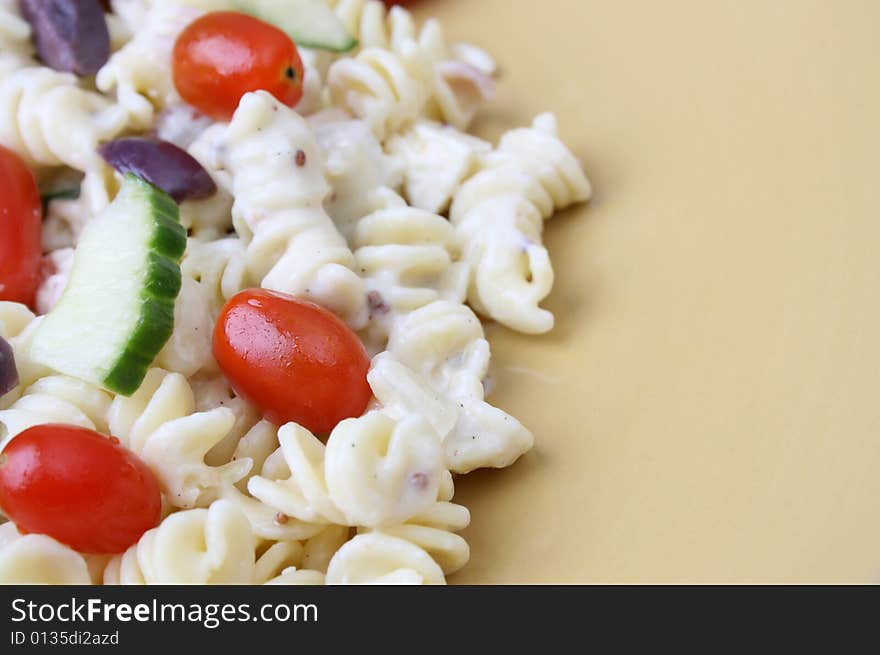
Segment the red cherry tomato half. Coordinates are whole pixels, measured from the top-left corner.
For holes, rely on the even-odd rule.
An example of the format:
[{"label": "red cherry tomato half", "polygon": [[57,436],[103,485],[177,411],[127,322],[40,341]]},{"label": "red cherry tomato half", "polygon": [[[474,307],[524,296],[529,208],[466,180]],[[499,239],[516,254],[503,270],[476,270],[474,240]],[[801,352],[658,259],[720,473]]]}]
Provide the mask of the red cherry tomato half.
[{"label": "red cherry tomato half", "polygon": [[41,200],[34,176],[20,157],[14,152],[0,145],[0,300],[11,301],[32,305],[39,280],[39,271],[41,259]]},{"label": "red cherry tomato half", "polygon": [[296,45],[286,34],[274,26],[247,15],[234,12],[215,12],[206,14],[187,26],[176,41],[173,56],[173,77],[175,85],[182,98],[205,114],[219,120],[229,120],[243,95],[251,91],[266,90],[286,105],[293,107],[301,100],[304,71]]},{"label": "red cherry tomato half", "polygon": [[120,553],[138,541],[144,532],[158,524],[162,512],[159,486],[153,473],[142,461],[115,440],[88,429],[68,425],[48,424],[30,428],[12,439],[0,454],[0,507],[22,532],[45,534],[83,553]]},{"label": "red cherry tomato half", "polygon": [[372,395],[366,377],[370,362],[364,347],[355,333],[331,312],[317,305],[288,295],[261,289],[250,289],[231,298],[221,312],[214,331],[213,349],[216,360],[237,393],[259,407],[267,419],[278,425],[293,421],[319,435],[327,434],[343,419],[362,415]]}]

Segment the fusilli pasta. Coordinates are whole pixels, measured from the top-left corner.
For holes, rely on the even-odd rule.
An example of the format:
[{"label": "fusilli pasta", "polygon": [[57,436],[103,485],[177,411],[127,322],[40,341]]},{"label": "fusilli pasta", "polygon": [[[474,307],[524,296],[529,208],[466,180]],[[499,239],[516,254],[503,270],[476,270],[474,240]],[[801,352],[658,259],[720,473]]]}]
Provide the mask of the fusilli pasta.
[{"label": "fusilli pasta", "polygon": [[197,282],[210,300],[211,314],[216,317],[223,305],[234,295],[249,285],[246,258],[246,249],[242,240],[236,237],[229,237],[207,242],[195,239],[189,239],[184,257],[181,264],[182,275]]},{"label": "fusilli pasta", "polygon": [[388,584],[441,585],[445,584],[444,572],[425,550],[404,539],[380,533],[372,533],[358,535],[341,547],[329,563],[326,579],[327,584]]},{"label": "fusilli pasta", "polygon": [[249,479],[248,490],[253,497],[282,514],[306,523],[321,525],[334,524],[375,527],[400,523],[424,510],[434,501],[445,471],[439,437],[427,422],[417,415],[398,422],[378,412],[371,412],[359,418],[343,421],[331,433],[326,447],[305,429],[291,422],[278,431],[280,450],[265,460],[262,474]]},{"label": "fusilli pasta", "polygon": [[488,155],[481,170],[463,184],[455,195],[450,214],[464,258],[472,266],[472,277],[467,300],[479,311],[516,330],[528,333],[541,333],[551,329],[554,322],[552,313],[537,306],[552,289],[553,273],[548,252],[542,244],[543,221],[555,211],[588,199],[591,193],[590,185],[577,159],[558,138],[556,119],[552,114],[543,114],[535,119],[531,127],[512,130],[503,137],[497,149]]},{"label": "fusilli pasta", "polygon": [[359,120],[348,120],[345,115],[341,121],[332,109],[314,117],[310,121],[325,164],[325,175],[333,191],[325,198],[324,206],[343,236],[350,242],[355,227],[359,219],[376,209],[377,192],[384,187],[395,187],[399,185],[400,171],[396,161],[384,154],[381,146],[366,124]]},{"label": "fusilli pasta", "polygon": [[235,422],[226,437],[210,449],[205,457],[205,462],[211,466],[220,466],[232,460],[241,440],[254,426],[260,418],[258,410],[245,400],[235,394],[225,377],[219,373],[205,373],[189,379],[193,391],[196,412],[205,412],[220,406],[231,410],[235,418]]},{"label": "fusilli pasta", "polygon": [[467,527],[470,522],[470,514],[466,507],[450,502],[454,491],[451,476],[441,488],[439,499],[423,511],[408,519],[405,523],[379,529],[382,534],[400,538],[418,546],[430,555],[441,567],[445,575],[449,575],[459,570],[467,564],[470,556],[470,549],[466,541],[459,535],[455,533]]},{"label": "fusilli pasta", "polygon": [[181,373],[185,376],[191,376],[213,364],[212,341],[215,313],[212,306],[213,296],[208,286],[196,281],[188,276],[183,276],[180,291],[175,302],[174,313],[174,326],[172,335],[156,358],[156,366]]},{"label": "fusilli pasta", "polygon": [[533,446],[533,435],[515,418],[486,402],[483,381],[488,372],[490,349],[479,320],[467,306],[445,301],[436,301],[409,314],[394,325],[388,344],[388,352],[375,358],[368,379],[377,398],[394,415],[423,412],[444,440],[447,467],[458,473],[465,473],[479,467],[507,467]]},{"label": "fusilli pasta", "polygon": [[80,380],[71,377],[59,375],[50,375],[40,378],[26,388],[23,394],[6,409],[0,410],[0,422],[6,426],[7,432],[6,438],[0,445],[0,450],[10,440],[23,431],[36,425],[51,423],[63,423],[82,427],[107,433],[107,414],[112,400],[107,393]]},{"label": "fusilli pasta", "polygon": [[145,6],[144,0],[116,1],[113,10],[134,23],[132,27],[133,38],[112,55],[96,76],[96,84],[99,90],[105,93],[115,92],[119,106],[127,112],[130,123],[137,130],[151,127],[157,110],[179,101],[171,73],[171,57],[176,38],[188,24],[207,11],[234,9],[234,4],[228,0],[152,0]]},{"label": "fusilli pasta", "polygon": [[262,90],[244,96],[216,151],[221,153],[222,163],[218,168],[224,168],[231,173],[235,199],[233,211],[239,233],[248,232],[252,235],[247,247],[248,269],[254,280],[262,280],[261,286],[310,299],[332,310],[354,327],[361,327],[366,319],[366,295],[362,280],[351,270],[354,263],[352,253],[322,206],[323,200],[329,191],[317,145],[305,120]]},{"label": "fusilli pasta", "polygon": [[252,584],[255,573],[255,540],[244,514],[229,501],[218,500],[205,509],[192,509],[171,514],[157,527],[145,533],[138,542],[123,554],[115,557],[110,561],[104,573],[104,584]]},{"label": "fusilli pasta", "polygon": [[236,415],[228,407],[219,407],[203,412],[195,412],[195,400],[192,389],[183,376],[154,368],[150,370],[138,391],[129,398],[119,396],[114,399],[109,410],[109,431],[144,460],[155,473],[168,502],[175,507],[184,508],[206,506],[219,497],[223,488],[232,485],[247,474],[252,465],[251,460],[244,458],[216,466],[205,463],[206,454],[225,438],[236,424]]},{"label": "fusilli pasta", "polygon": [[3,75],[0,81],[0,144],[15,151],[32,167],[58,166],[63,164],[82,171],[88,170],[100,160],[95,147],[101,142],[117,135],[127,124],[125,112],[102,96],[79,87],[75,76],[36,66],[18,69]]},{"label": "fusilli pasta", "polygon": [[[406,58],[411,57],[414,45],[425,68],[423,76],[427,83],[427,104],[424,108],[429,116],[446,122],[460,129],[466,129],[480,105],[494,95],[494,85],[490,76],[495,72],[495,63],[489,55],[473,45],[465,44],[450,45],[445,38],[441,24],[433,19],[426,21],[421,29],[417,29],[413,16],[404,8],[396,6],[388,10],[378,0],[330,0],[337,14],[352,34],[358,37],[361,50],[387,51]],[[375,70],[394,70],[387,65],[380,66],[372,59]],[[353,104],[351,108],[358,114],[357,105]],[[358,78],[368,79],[363,72]],[[352,79],[356,77],[353,72],[348,72]]]},{"label": "fusilli pasta", "polygon": [[403,185],[404,193],[410,205],[435,213],[445,212],[449,207],[452,197],[462,182],[478,171],[483,158],[493,149],[489,143],[455,129],[435,122],[422,120],[418,122],[409,130],[390,139],[387,145],[388,151],[398,162],[404,173]]},{"label": "fusilli pasta", "polygon": [[406,40],[396,52],[375,47],[364,49],[354,57],[340,59],[333,64],[328,73],[327,83],[331,102],[366,122],[377,138],[384,142],[392,133],[402,130],[416,121],[424,112],[431,93],[432,78],[430,64],[413,40]]},{"label": "fusilli pasta", "polygon": [[376,527],[403,523],[427,509],[437,497],[445,469],[440,437],[422,417],[414,415],[398,422],[376,410],[359,418],[345,420],[335,428],[327,442],[325,457],[325,477],[330,497],[345,516],[345,522],[351,525]]},{"label": "fusilli pasta", "polygon": [[96,160],[91,163],[80,184],[78,196],[74,199],[53,199],[48,204],[48,212],[43,225],[43,246],[46,251],[75,246],[83,229],[92,218],[109,204],[119,190],[119,179],[113,170],[102,161]]},{"label": "fusilli pasta", "polygon": [[387,188],[376,193],[376,203],[380,208],[358,221],[352,240],[357,268],[366,281],[370,311],[370,322],[362,334],[369,349],[376,353],[384,348],[393,324],[407,313],[438,299],[462,302],[466,293],[468,278],[468,265],[456,262],[455,232],[447,220],[435,214],[407,206],[401,198]]},{"label": "fusilli pasta", "polygon": [[17,68],[33,65],[33,49],[30,38],[31,33],[30,26],[19,14],[16,0],[0,0],[0,76],[4,76]]},{"label": "fusilli pasta", "polygon": [[19,376],[19,385],[0,398],[0,409],[7,408],[21,396],[21,392],[32,384],[43,375],[47,375],[49,371],[43,366],[38,364],[31,359],[29,352],[33,335],[42,318],[36,317],[25,305],[13,302],[0,301],[0,336],[7,340],[12,347]]},{"label": "fusilli pasta", "polygon": [[289,470],[284,462],[284,456],[279,446],[278,427],[264,420],[255,424],[239,441],[233,454],[232,461],[247,460],[253,462],[251,472],[232,486],[226,486],[221,491],[222,497],[233,503],[244,512],[257,538],[270,541],[292,541],[307,540],[324,531],[327,525],[308,522],[289,516],[249,495],[248,488],[251,478],[258,476],[273,479],[289,476]]},{"label": "fusilli pasta", "polygon": [[41,534],[21,535],[11,522],[0,525],[0,584],[7,585],[15,584],[22,585],[44,584],[59,585],[91,585],[92,581],[86,560],[78,553],[49,537]]}]

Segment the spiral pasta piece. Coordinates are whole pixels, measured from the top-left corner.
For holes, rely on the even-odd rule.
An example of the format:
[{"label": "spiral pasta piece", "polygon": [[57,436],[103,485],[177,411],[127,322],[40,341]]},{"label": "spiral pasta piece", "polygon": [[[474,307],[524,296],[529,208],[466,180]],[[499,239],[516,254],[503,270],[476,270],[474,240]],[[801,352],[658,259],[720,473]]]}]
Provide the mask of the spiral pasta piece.
[{"label": "spiral pasta piece", "polygon": [[198,282],[207,294],[210,301],[212,317],[216,318],[225,303],[235,294],[249,286],[246,258],[246,249],[242,240],[234,236],[207,242],[196,239],[189,239],[181,265],[182,275]]},{"label": "spiral pasta piece", "polygon": [[189,380],[193,393],[196,412],[205,412],[221,407],[229,409],[235,418],[235,422],[226,437],[211,448],[205,456],[205,462],[211,466],[220,466],[232,460],[243,437],[253,428],[260,418],[260,412],[245,399],[236,395],[225,376],[219,372],[206,372],[193,377]]},{"label": "spiral pasta piece", "polygon": [[332,499],[327,485],[324,468],[325,458],[325,445],[304,428],[294,423],[288,423],[277,431],[280,449],[264,463],[262,475],[252,477],[248,483],[248,490],[252,496],[268,506],[288,517],[292,517],[302,522],[316,525],[341,524],[346,522],[346,517]]},{"label": "spiral pasta piece", "polygon": [[333,557],[329,565],[326,578],[327,584],[388,584],[441,585],[445,584],[445,579],[441,568],[425,550],[404,539],[380,533],[359,534],[344,545]]},{"label": "spiral pasta piece", "polygon": [[211,467],[205,460],[208,452],[225,438],[236,424],[236,416],[230,408],[219,407],[203,412],[195,412],[195,401],[192,389],[183,376],[155,368],[150,370],[138,391],[129,398],[118,396],[114,399],[109,411],[109,431],[144,460],[155,473],[168,502],[175,507],[186,508],[208,505],[220,496],[222,489],[232,485],[247,474],[253,463],[246,458]]},{"label": "spiral pasta piece", "polygon": [[408,55],[415,49],[424,62],[428,99],[424,110],[428,116],[462,129],[469,125],[480,106],[494,95],[494,84],[491,77],[497,66],[487,53],[470,44],[448,44],[439,21],[430,18],[418,29],[411,13],[398,5],[389,10],[378,0],[338,0],[330,2],[350,33],[358,37],[361,51],[369,49],[386,50],[399,56]]},{"label": "spiral pasta piece", "polygon": [[232,227],[232,218],[231,211],[233,203],[232,196],[218,185],[217,191],[209,197],[201,200],[188,200],[180,204],[180,219],[181,223],[191,236],[199,240],[207,242],[224,237]]},{"label": "spiral pasta piece", "polygon": [[483,159],[493,149],[489,143],[460,131],[450,126],[427,120],[420,120],[409,130],[390,139],[387,144],[389,154],[396,159],[404,172],[403,187],[408,204],[433,213],[441,213],[447,210],[454,195],[461,183],[479,170]]},{"label": "spiral pasta piece", "polygon": [[283,571],[280,575],[264,583],[270,585],[312,586],[325,584],[325,576],[322,572],[306,569],[301,570],[294,567],[290,567]]},{"label": "spiral pasta piece", "polygon": [[235,200],[233,213],[239,233],[251,238],[247,248],[248,269],[253,279],[262,280],[261,286],[310,299],[335,312],[355,328],[366,322],[366,296],[362,282],[352,269],[354,263],[352,253],[321,205],[328,190],[317,145],[305,121],[266,92],[246,93],[215,151],[222,159],[222,166],[231,174]]},{"label": "spiral pasta piece", "polygon": [[362,49],[373,47],[388,49],[392,48],[392,42],[398,45],[402,39],[415,39],[415,28],[410,12],[403,10],[389,12],[381,0],[329,0],[330,5],[346,27],[348,32],[358,39],[358,47]]},{"label": "spiral pasta piece", "polygon": [[181,287],[175,301],[173,328],[172,334],[155,359],[155,366],[180,373],[186,377],[192,376],[209,366],[213,362],[212,347],[212,334],[214,325],[212,314],[212,295],[207,287],[187,276],[182,276]]},{"label": "spiral pasta piece", "polygon": [[298,567],[301,563],[303,552],[303,545],[296,541],[285,541],[268,544],[260,553],[261,548],[257,548],[257,556],[254,569],[253,584],[264,584],[281,574],[290,567]]},{"label": "spiral pasta piece", "polygon": [[71,199],[53,199],[48,204],[48,211],[43,224],[43,242],[44,250],[51,251],[61,248],[74,247],[78,242],[80,235],[88,222],[110,203],[120,188],[120,179],[114,171],[102,161],[92,161],[80,184],[78,197]]},{"label": "spiral pasta piece", "polygon": [[[152,0],[143,12],[140,2],[126,8],[130,22],[142,21],[133,26],[133,38],[111,56],[107,62],[96,74],[96,87],[104,93],[115,92],[119,107],[125,111],[132,126],[136,129],[146,129],[152,126],[156,111],[180,100],[175,88],[171,71],[171,61],[174,44],[179,35],[187,25],[207,11],[232,10],[236,4],[230,0]],[[115,3],[114,10],[118,5],[126,3]]]},{"label": "spiral pasta piece", "polygon": [[379,354],[373,358],[368,376],[369,383],[379,406],[390,416],[401,419],[414,413],[424,417],[430,424],[436,433],[445,441],[454,429],[459,419],[460,408],[453,400],[437,392],[421,374],[417,373],[397,360],[392,354],[386,351]]},{"label": "spiral pasta piece", "polygon": [[138,28],[145,24],[150,0],[109,0],[110,12],[105,13],[105,19],[107,24],[110,40],[110,52],[116,52],[132,39]]},{"label": "spiral pasta piece", "polygon": [[104,573],[104,583],[116,585],[141,584],[252,584],[255,573],[255,540],[245,515],[229,501],[217,500],[206,509],[200,508],[173,513],[162,521],[159,526],[145,533],[138,542],[124,553],[111,559]]},{"label": "spiral pasta piece", "polygon": [[143,28],[147,21],[150,9],[155,0],[110,0],[110,4],[112,12],[130,35]]},{"label": "spiral pasta piece", "polygon": [[433,77],[432,94],[426,112],[429,118],[441,121],[461,130],[467,129],[482,106],[495,96],[495,84],[493,79],[471,64],[453,60],[447,60],[435,64],[433,68]]},{"label": "spiral pasta piece", "polygon": [[[224,487],[221,491],[221,497],[235,504],[246,516],[257,539],[272,541],[296,541],[307,540],[323,532],[329,525],[325,522],[316,522],[295,517],[251,494],[248,490],[252,478],[260,477],[268,483],[288,478],[291,474],[279,442],[279,428],[263,419],[256,424],[239,440],[231,461],[247,460],[253,462],[251,471],[234,485]],[[284,492],[285,485],[281,484],[280,492]],[[295,481],[290,485],[295,487]]]},{"label": "spiral pasta piece", "polygon": [[422,413],[443,438],[447,467],[457,473],[466,473],[478,467],[507,467],[533,446],[534,436],[514,417],[486,402],[483,381],[488,372],[490,348],[478,319],[466,306],[444,301],[436,301],[409,314],[394,325],[386,352],[374,359],[368,378],[375,395],[387,412],[396,417],[413,413]]},{"label": "spiral pasta piece", "polygon": [[586,201],[591,195],[590,185],[577,159],[558,138],[556,119],[551,113],[537,117],[531,127],[512,130],[503,137],[497,149],[487,156],[481,170],[462,185],[453,199],[450,217],[456,228],[463,259],[472,266],[472,278],[468,293],[468,302],[482,313],[516,330],[527,333],[542,333],[551,329],[554,322],[553,314],[538,305],[552,289],[553,271],[548,253],[542,242],[543,220],[572,203]]},{"label": "spiral pasta piece", "polygon": [[424,550],[438,563],[446,576],[459,570],[466,565],[470,557],[470,548],[466,541],[455,533],[467,527],[470,522],[470,514],[466,507],[446,501],[438,501],[428,509],[412,518],[403,524],[391,527],[381,528],[380,533],[408,541]]},{"label": "spiral pasta piece", "polygon": [[324,200],[324,207],[343,236],[350,242],[357,223],[364,216],[375,210],[378,196],[385,187],[394,187],[399,185],[401,172],[398,162],[385,154],[381,145],[364,121],[335,116],[329,110],[310,121],[325,164],[325,175],[333,191]]},{"label": "spiral pasta piece", "polygon": [[[338,539],[340,534],[337,529],[344,530],[346,540],[348,529],[331,526],[314,537],[302,543],[293,541],[271,543],[256,560],[254,579],[254,584],[291,585],[323,585],[325,572],[330,558],[342,544]],[[316,551],[327,561],[323,561],[316,556]],[[331,548],[332,552],[324,553]]]},{"label": "spiral pasta piece", "polygon": [[0,336],[8,340],[10,340],[24,333],[36,318],[32,311],[25,304],[9,301],[0,301]]},{"label": "spiral pasta piece", "polygon": [[79,87],[75,76],[43,67],[28,67],[12,71],[0,78],[0,144],[15,151],[33,168],[64,165],[83,171],[88,170],[100,160],[95,149],[100,142],[115,137],[127,124],[125,112],[102,96]]},{"label": "spiral pasta piece", "polygon": [[400,131],[415,122],[423,113],[430,97],[432,86],[431,66],[413,40],[406,40],[397,52],[374,47],[363,50],[356,57],[340,59],[333,64],[328,73],[327,83],[331,103],[365,121],[379,140],[384,141],[393,133]]},{"label": "spiral pasta piece", "polygon": [[289,519],[318,526],[342,525],[375,527],[400,523],[424,510],[434,501],[445,470],[440,437],[424,419],[417,415],[398,421],[374,410],[357,419],[346,419],[335,428],[328,439],[326,447],[307,430],[291,422],[278,431],[279,449],[265,460],[261,474],[248,480],[248,491],[253,498]]},{"label": "spiral pasta piece", "polygon": [[333,556],[350,537],[350,530],[349,526],[330,525],[319,533],[304,542],[301,564],[306,569],[325,573]]},{"label": "spiral pasta piece", "polygon": [[174,314],[174,328],[171,336],[157,357],[156,363],[158,367],[177,372],[189,377],[201,372],[209,373],[217,371],[212,349],[212,338],[215,321],[226,301],[240,291],[248,286],[244,246],[238,238],[228,238],[206,242],[190,237],[181,265],[182,279],[180,291],[175,301]]},{"label": "spiral pasta piece", "polygon": [[489,54],[474,45],[447,42],[441,24],[435,19],[428,19],[419,29],[411,12],[400,6],[394,6],[389,9],[379,0],[329,0],[330,5],[346,27],[348,32],[358,39],[358,47],[362,49],[373,47],[399,51],[403,43],[408,40],[416,41],[432,62],[447,60],[453,58],[471,65],[487,75],[493,74],[497,66]]},{"label": "spiral pasta piece", "polygon": [[322,73],[324,54],[304,47],[298,47],[300,58],[303,65],[303,93],[301,99],[295,106],[296,111],[301,115],[306,116],[320,110],[324,104],[323,92],[324,86]]},{"label": "spiral pasta piece", "polygon": [[20,535],[13,523],[9,522],[0,526],[0,585],[33,585],[37,584],[56,585],[91,585],[92,581],[86,560],[77,552],[47,536],[39,534]]},{"label": "spiral pasta piece", "polygon": [[28,307],[22,304],[8,301],[0,301],[0,336],[7,340],[12,348],[19,376],[19,385],[0,398],[0,409],[9,408],[21,395],[23,390],[27,388],[41,377],[50,373],[46,367],[33,361],[30,356],[30,345],[34,334],[42,318],[35,316]]},{"label": "spiral pasta piece", "polygon": [[30,427],[51,423],[62,423],[81,427],[106,433],[108,429],[107,418],[111,402],[109,394],[83,381],[63,375],[51,375],[39,379],[27,388],[21,396],[6,409],[0,410],[0,423],[5,425],[7,433],[0,445],[0,450],[13,438]]},{"label": "spiral pasta piece", "polygon": [[31,43],[31,31],[27,21],[18,13],[16,0],[0,0],[0,77],[5,75],[16,69],[34,65],[33,54],[33,47]]},{"label": "spiral pasta piece", "polygon": [[345,420],[336,427],[328,440],[325,455],[325,470],[327,486],[331,499],[342,511],[348,524],[375,527],[401,523],[425,510],[436,498],[445,469],[440,437],[422,417],[415,415],[398,422],[376,410],[360,418]]},{"label": "spiral pasta piece", "polygon": [[377,201],[381,198],[382,207],[358,221],[352,240],[357,268],[366,281],[371,320],[362,335],[369,349],[374,352],[384,349],[389,334],[394,323],[407,313],[439,299],[461,302],[465,297],[468,280],[467,264],[456,263],[455,231],[446,219],[426,211],[407,206],[401,198],[387,188],[377,195]]}]

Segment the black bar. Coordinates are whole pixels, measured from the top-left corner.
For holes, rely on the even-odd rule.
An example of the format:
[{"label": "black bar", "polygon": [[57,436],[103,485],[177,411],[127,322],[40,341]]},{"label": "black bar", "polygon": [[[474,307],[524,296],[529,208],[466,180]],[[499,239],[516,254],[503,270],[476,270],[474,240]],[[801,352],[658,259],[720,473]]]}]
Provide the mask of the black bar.
[{"label": "black bar", "polygon": [[[345,645],[366,647],[368,653],[387,642],[390,652],[420,653],[437,640],[443,648],[472,645],[474,640],[521,645],[524,638],[547,640],[549,652],[618,652],[618,647],[650,640],[679,643],[711,631],[708,654],[723,644],[740,643],[758,645],[743,638],[756,630],[801,632],[825,625],[844,599],[871,588],[627,587],[464,587],[418,588],[386,587],[0,587],[0,653],[34,652],[95,646],[94,639],[104,640],[102,647],[125,653],[172,647],[172,654],[185,644],[198,644],[199,653],[225,653],[237,648],[250,655],[258,648],[283,648],[285,654],[311,644],[336,654]],[[617,646],[613,649],[598,647],[610,639]],[[873,597],[864,608],[874,607]]]}]

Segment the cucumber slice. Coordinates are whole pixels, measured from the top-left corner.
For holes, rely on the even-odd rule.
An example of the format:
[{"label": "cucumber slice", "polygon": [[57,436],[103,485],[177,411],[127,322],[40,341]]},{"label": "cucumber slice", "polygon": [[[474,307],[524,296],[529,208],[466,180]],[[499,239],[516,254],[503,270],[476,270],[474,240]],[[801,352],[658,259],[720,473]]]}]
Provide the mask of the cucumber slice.
[{"label": "cucumber slice", "polygon": [[138,389],[151,363],[170,337],[173,329],[174,304],[181,285],[180,260],[186,247],[186,232],[180,223],[177,205],[167,194],[132,174],[127,174],[114,202],[90,222],[80,237],[69,282],[62,298],[37,328],[32,341],[31,356],[35,361],[53,369],[127,396]]},{"label": "cucumber slice", "polygon": [[238,11],[248,14],[274,25],[289,35],[298,46],[346,53],[357,45],[357,39],[349,33],[339,18],[324,0],[237,0],[236,7]]}]

